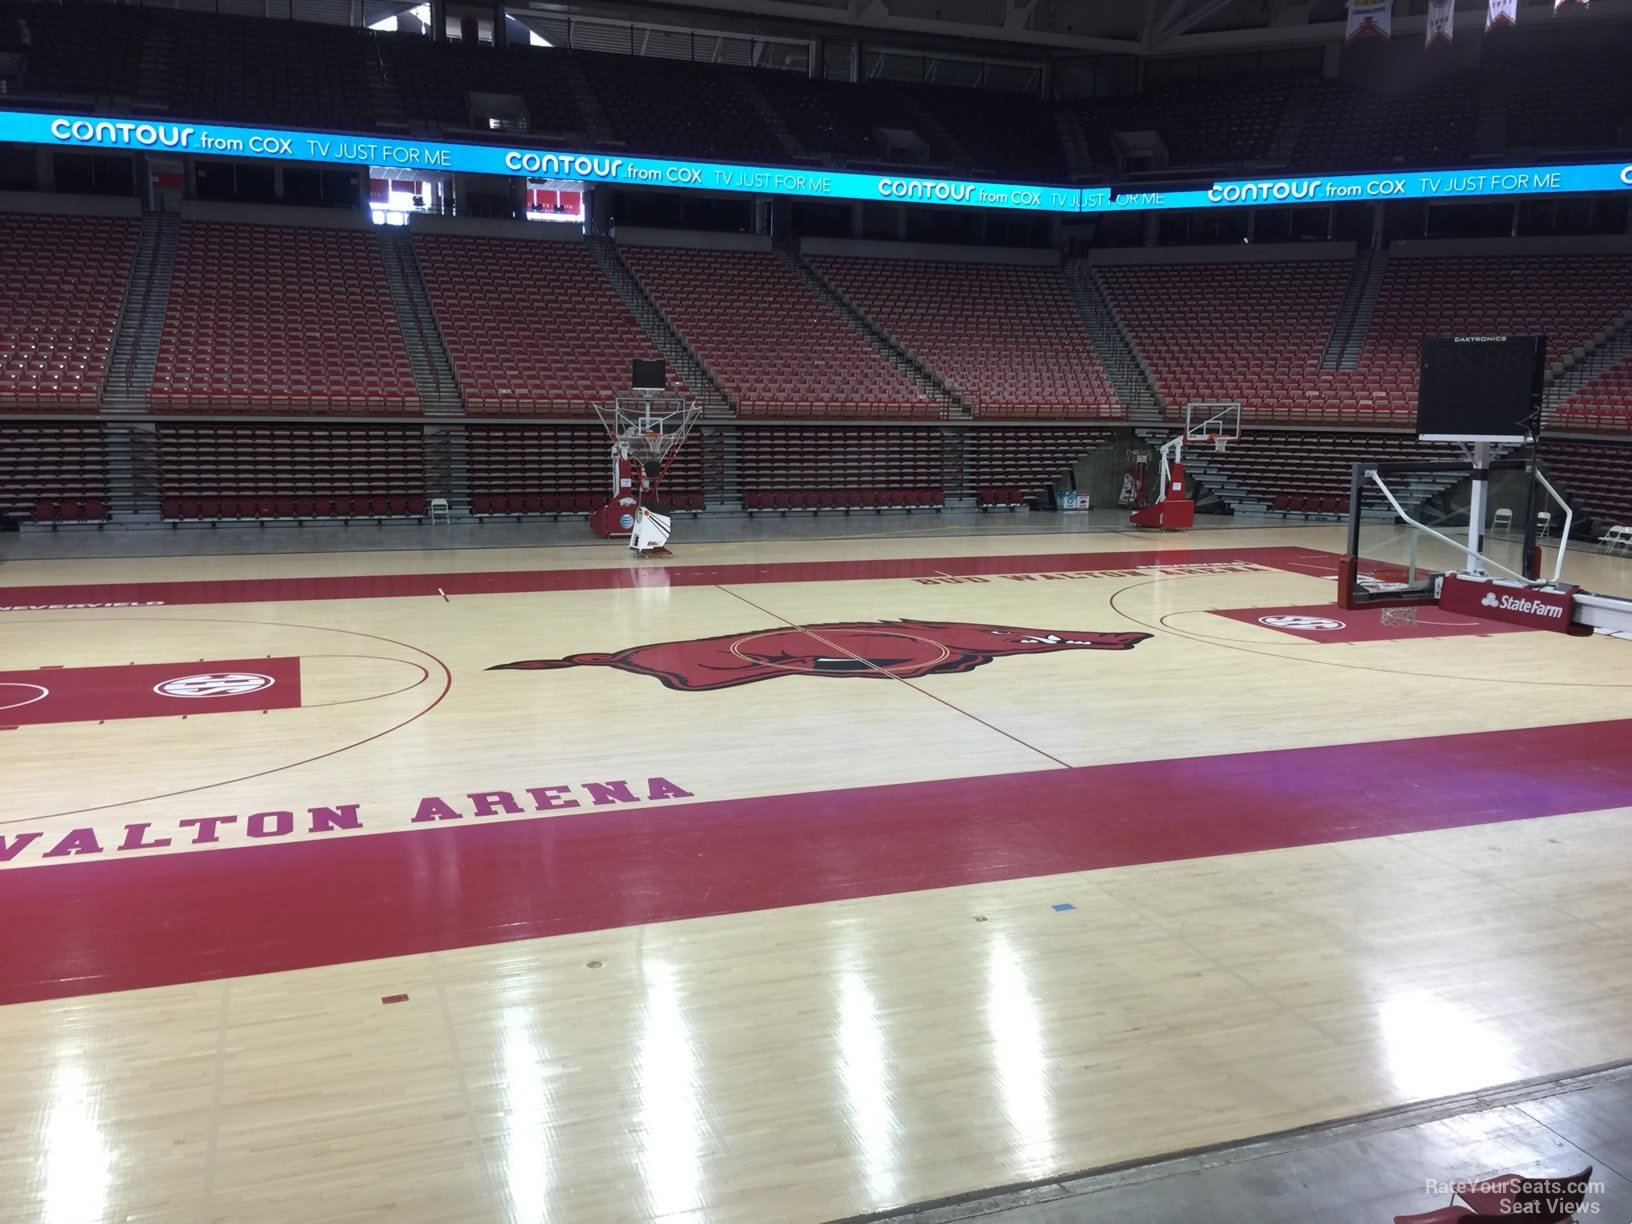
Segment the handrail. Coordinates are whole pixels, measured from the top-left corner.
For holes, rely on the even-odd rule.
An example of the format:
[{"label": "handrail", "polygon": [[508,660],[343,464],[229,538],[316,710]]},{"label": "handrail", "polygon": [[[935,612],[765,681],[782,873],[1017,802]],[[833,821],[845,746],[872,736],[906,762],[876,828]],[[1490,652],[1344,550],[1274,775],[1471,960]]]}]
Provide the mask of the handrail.
[{"label": "handrail", "polygon": [[[1429,527],[1413,518],[1401,505],[1375,470],[1370,470],[1368,474],[1401,519],[1406,524],[1435,538],[1462,552],[1468,551],[1466,545]],[[1484,562],[1522,582],[1529,582],[1524,576],[1481,554],[1475,554]]]},{"label": "handrail", "polygon": [[[1466,545],[1414,519],[1404,508],[1383,481],[1377,469],[1373,468],[1366,472],[1402,521],[1408,525],[1437,539],[1462,552],[1470,551]],[[1533,471],[1534,477],[1563,509],[1565,518],[1560,534],[1553,575],[1549,582],[1557,584],[1561,579],[1562,565],[1573,521],[1573,510],[1546,478],[1536,467]],[[1539,580],[1532,580],[1497,561],[1481,551],[1473,554],[1482,563],[1498,570],[1527,585],[1539,585]]]},{"label": "handrail", "polygon": [[1559,536],[1559,545],[1555,561],[1554,573],[1552,581],[1556,583],[1560,581],[1563,560],[1566,549],[1573,520],[1573,510],[1546,478],[1537,465],[1534,471],[1535,478],[1564,510],[1565,520]]}]

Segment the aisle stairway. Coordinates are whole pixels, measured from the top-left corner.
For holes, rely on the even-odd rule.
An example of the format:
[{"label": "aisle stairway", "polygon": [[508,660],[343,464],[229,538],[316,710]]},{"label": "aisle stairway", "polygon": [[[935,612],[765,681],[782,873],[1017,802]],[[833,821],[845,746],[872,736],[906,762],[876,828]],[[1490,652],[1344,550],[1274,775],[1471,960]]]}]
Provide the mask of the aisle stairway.
[{"label": "aisle stairway", "polygon": [[462,412],[462,404],[453,370],[413,252],[408,230],[404,227],[380,226],[376,231],[390,293],[424,411],[428,415],[456,415]]},{"label": "aisle stairway", "polygon": [[628,267],[616,245],[610,238],[590,234],[585,240],[588,248],[625,306],[671,368],[684,382],[691,393],[703,407],[705,419],[734,416],[735,406],[712,371],[645,291]]},{"label": "aisle stairway", "polygon": [[118,414],[146,411],[160,343],[175,258],[179,223],[174,214],[150,213],[143,217],[138,247],[110,357],[102,401],[105,413]]}]

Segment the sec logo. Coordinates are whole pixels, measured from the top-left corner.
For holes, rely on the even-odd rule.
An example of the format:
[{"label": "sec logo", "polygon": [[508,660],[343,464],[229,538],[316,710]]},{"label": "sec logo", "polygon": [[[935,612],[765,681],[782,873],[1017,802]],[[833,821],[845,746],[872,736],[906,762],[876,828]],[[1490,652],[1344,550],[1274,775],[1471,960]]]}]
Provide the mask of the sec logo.
[{"label": "sec logo", "polygon": [[1259,618],[1259,623],[1271,627],[1289,630],[1318,631],[1340,631],[1346,627],[1344,622],[1328,618],[1304,615],[1273,615]]},{"label": "sec logo", "polygon": [[241,672],[217,672],[192,675],[171,679],[154,686],[154,692],[166,696],[180,698],[206,698],[244,695],[272,687],[275,682],[273,678],[264,674]]}]

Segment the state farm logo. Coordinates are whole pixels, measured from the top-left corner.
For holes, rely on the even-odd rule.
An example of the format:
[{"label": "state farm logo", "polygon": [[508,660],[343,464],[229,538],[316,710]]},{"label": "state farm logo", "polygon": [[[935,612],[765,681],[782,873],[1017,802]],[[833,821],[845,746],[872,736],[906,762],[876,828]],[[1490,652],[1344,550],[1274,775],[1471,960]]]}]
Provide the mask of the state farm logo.
[{"label": "state farm logo", "polygon": [[1480,602],[1481,606],[1506,611],[1550,618],[1562,618],[1565,610],[1562,605],[1510,595],[1497,595],[1493,592],[1487,592]]},{"label": "state farm logo", "polygon": [[275,682],[273,678],[264,674],[241,672],[213,672],[181,677],[165,681],[155,686],[153,690],[157,694],[179,698],[208,698],[244,695],[272,687]]},{"label": "state farm logo", "polygon": [[1329,618],[1304,615],[1273,615],[1259,618],[1259,623],[1269,627],[1290,630],[1315,631],[1340,631],[1346,627],[1344,622]]}]

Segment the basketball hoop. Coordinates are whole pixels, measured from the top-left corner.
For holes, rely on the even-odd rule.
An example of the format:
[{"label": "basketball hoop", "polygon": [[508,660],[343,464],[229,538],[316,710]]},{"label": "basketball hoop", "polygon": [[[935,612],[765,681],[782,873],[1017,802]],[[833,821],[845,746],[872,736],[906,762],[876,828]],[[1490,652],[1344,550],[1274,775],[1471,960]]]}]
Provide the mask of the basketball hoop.
[{"label": "basketball hoop", "polygon": [[1186,404],[1183,438],[1186,443],[1202,444],[1210,443],[1214,452],[1222,454],[1226,451],[1230,442],[1242,437],[1241,420],[1241,404],[1234,401],[1220,402],[1192,401]]},{"label": "basketball hoop", "polygon": [[616,453],[646,470],[656,463],[658,470],[652,477],[654,483],[663,477],[701,412],[701,407],[673,397],[647,396],[622,396],[610,406],[596,408]]},{"label": "basketball hoop", "polygon": [[590,515],[590,528],[607,539],[627,534],[631,550],[640,555],[665,555],[673,518],[660,502],[660,485],[702,411],[700,406],[678,397],[642,392],[619,396],[611,403],[595,407],[610,444],[610,501]]},{"label": "basketball hoop", "polygon": [[614,441],[623,455],[643,465],[650,462],[661,463],[678,442],[678,434],[666,436],[659,430],[643,430],[636,426]]}]

